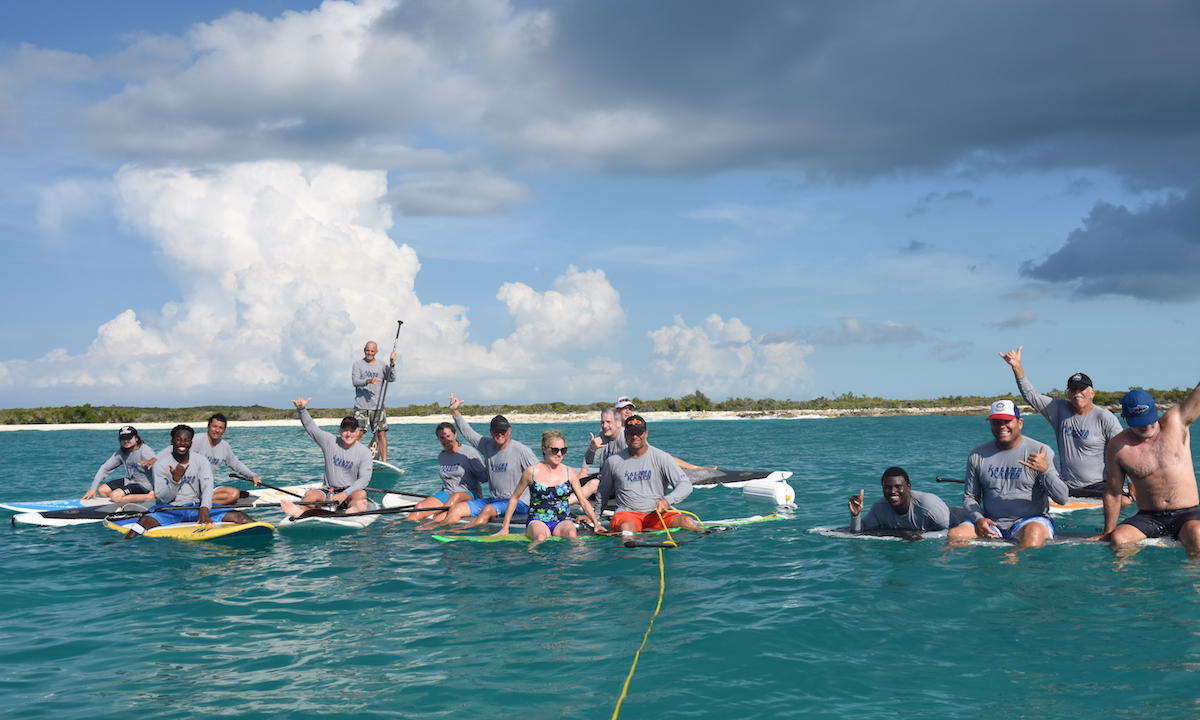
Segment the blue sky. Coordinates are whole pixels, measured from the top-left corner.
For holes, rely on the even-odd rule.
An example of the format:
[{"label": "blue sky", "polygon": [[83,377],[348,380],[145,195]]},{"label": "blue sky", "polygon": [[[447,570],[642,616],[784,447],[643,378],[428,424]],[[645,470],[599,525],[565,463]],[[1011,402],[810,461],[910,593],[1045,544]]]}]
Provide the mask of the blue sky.
[{"label": "blue sky", "polygon": [[1200,15],[1189,2],[882,2],[709,4],[689,2],[224,2],[104,4],[52,0],[4,7],[0,31],[0,229],[5,261],[0,267],[0,406],[116,403],[142,405],[253,403],[282,406],[299,394],[333,406],[349,404],[348,369],[368,337],[387,348],[400,318],[401,379],[388,393],[395,404],[441,401],[452,391],[470,402],[592,401],[624,394],[809,397],[850,392],[900,398],[1015,392],[998,352],[1022,344],[1032,381],[1046,391],[1083,369],[1104,389],[1192,386],[1200,342],[1191,326],[1200,298]]}]

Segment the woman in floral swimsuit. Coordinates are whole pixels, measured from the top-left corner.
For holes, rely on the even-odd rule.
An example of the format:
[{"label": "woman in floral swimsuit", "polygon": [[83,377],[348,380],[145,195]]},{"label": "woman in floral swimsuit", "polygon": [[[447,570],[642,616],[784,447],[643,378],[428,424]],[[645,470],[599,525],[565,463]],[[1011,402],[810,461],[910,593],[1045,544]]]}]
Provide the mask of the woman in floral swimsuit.
[{"label": "woman in floral swimsuit", "polygon": [[[513,513],[517,505],[514,498],[519,498],[525,490],[529,488],[529,508],[525,535],[531,538],[535,545],[552,536],[572,539],[577,536],[576,527],[569,511],[569,501],[573,492],[579,497],[583,496],[575,472],[564,463],[567,447],[563,434],[556,430],[546,430],[542,436],[541,447],[544,460],[526,469],[513,493],[514,502],[510,502],[501,527],[496,535],[508,534]],[[600,526],[590,503],[585,502],[581,505],[595,528]]]}]

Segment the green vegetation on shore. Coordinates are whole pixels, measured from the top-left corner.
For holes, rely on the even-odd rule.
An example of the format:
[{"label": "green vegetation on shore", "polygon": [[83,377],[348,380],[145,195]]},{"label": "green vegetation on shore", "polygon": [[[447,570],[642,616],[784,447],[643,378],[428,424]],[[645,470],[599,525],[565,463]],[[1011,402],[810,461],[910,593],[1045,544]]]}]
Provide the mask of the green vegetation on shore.
[{"label": "green vegetation on shore", "polygon": [[[840,411],[899,411],[903,409],[942,409],[950,414],[969,412],[999,397],[1015,398],[1015,395],[989,396],[951,396],[920,400],[892,399],[844,393],[832,398],[821,397],[804,401],[745,398],[732,398],[714,402],[700,390],[679,398],[668,397],[656,400],[633,399],[639,410],[647,412],[662,411],[691,412],[701,411],[734,412],[751,414],[766,413]],[[74,406],[8,409],[0,409],[0,425],[111,423],[187,422],[205,418],[216,412],[224,413],[231,421],[290,419],[296,417],[292,408],[272,408],[259,405],[247,406],[206,406],[182,408],[154,408],[111,406],[83,405]],[[464,405],[462,409],[466,415],[523,414],[561,414],[598,412],[610,404],[601,401],[587,404],[573,404],[556,402],[521,405]],[[388,415],[440,418],[448,414],[446,406],[436,403],[388,407]],[[1168,406],[1179,401],[1191,390],[1165,390],[1147,389],[1162,406]],[[1124,391],[1098,392],[1094,402],[1116,411]],[[350,414],[349,408],[312,408],[313,415],[322,417]],[[1062,391],[1054,390],[1050,395],[1061,396]]]}]

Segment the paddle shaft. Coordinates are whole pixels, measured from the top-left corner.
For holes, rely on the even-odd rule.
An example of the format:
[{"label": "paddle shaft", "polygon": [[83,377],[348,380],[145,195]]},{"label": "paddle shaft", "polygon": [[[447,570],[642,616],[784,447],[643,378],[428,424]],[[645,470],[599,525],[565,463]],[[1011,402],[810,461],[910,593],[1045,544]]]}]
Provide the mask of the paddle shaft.
[{"label": "paddle shaft", "polygon": [[[383,385],[381,389],[379,401],[376,408],[377,412],[383,409],[385,405],[385,400],[389,383],[386,373],[383,379]],[[396,352],[398,347],[398,340],[401,328],[403,324],[403,320],[398,320],[397,330],[392,350],[392,354]],[[389,365],[393,370],[395,366],[394,360],[389,359]]]},{"label": "paddle shaft", "polygon": [[938,482],[945,483],[962,483],[966,482],[963,479],[946,477],[939,476],[934,479]]},{"label": "paddle shaft", "polygon": [[[259,486],[278,491],[296,498],[302,498],[303,495],[275,486],[259,481]],[[253,482],[251,478],[239,473],[229,473],[229,477],[243,480],[249,482]]]},{"label": "paddle shaft", "polygon": [[451,507],[449,506],[418,507],[414,505],[391,508],[382,508],[351,513],[335,512],[329,511],[331,515],[338,517],[353,517],[371,515],[394,514],[413,512],[434,511],[434,512],[447,510]]}]

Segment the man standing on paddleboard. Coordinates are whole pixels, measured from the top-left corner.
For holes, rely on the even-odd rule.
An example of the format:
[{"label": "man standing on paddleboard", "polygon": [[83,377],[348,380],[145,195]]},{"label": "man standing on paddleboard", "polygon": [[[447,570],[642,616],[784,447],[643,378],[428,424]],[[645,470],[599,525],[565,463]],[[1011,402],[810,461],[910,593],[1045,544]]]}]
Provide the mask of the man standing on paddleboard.
[{"label": "man standing on paddleboard", "polygon": [[974,448],[968,459],[962,504],[971,519],[949,530],[950,541],[960,541],[976,537],[1000,537],[1017,540],[1019,549],[1041,546],[1055,535],[1055,526],[1047,514],[1050,499],[1062,504],[1068,500],[1068,488],[1059,476],[1053,462],[1053,451],[1041,443],[1022,436],[1023,421],[1018,407],[1011,399],[994,401],[987,417],[994,440]]},{"label": "man standing on paddleboard", "polygon": [[[1114,549],[1130,546],[1145,538],[1168,536],[1180,541],[1192,557],[1200,557],[1200,501],[1190,448],[1190,427],[1200,415],[1200,384],[1182,400],[1159,417],[1153,396],[1141,390],[1131,390],[1122,398],[1122,416],[1129,426],[1109,443],[1107,453],[1107,481],[1104,499],[1105,527],[1101,539],[1107,540]],[[1135,489],[1139,512],[1118,525],[1121,492],[1125,476],[1129,477]]]},{"label": "man standing on paddleboard", "polygon": [[[313,420],[306,408],[312,398],[292,400],[304,428],[322,450],[325,465],[324,488],[307,490],[301,501],[308,502],[327,501],[348,512],[364,512],[367,508],[366,488],[371,480],[373,462],[370,451],[358,441],[360,435],[358,422],[353,416],[346,416],[341,420],[338,437],[320,429]],[[288,500],[281,500],[280,507],[287,514],[293,517],[299,517],[311,511]],[[315,514],[323,511],[314,509]]]},{"label": "man standing on paddleboard", "polygon": [[389,364],[383,364],[376,359],[378,350],[376,341],[368,341],[364,347],[364,357],[356,361],[352,367],[352,383],[355,388],[354,417],[358,424],[364,431],[369,426],[373,434],[373,443],[379,454],[379,459],[385,463],[388,459],[386,434],[388,429],[386,409],[380,406],[380,393],[384,382],[391,382],[395,380],[395,362],[397,355],[394,351],[389,355]]},{"label": "man standing on paddleboard", "polygon": [[126,538],[131,539],[154,527],[189,522],[208,524],[217,521],[238,524],[253,522],[250,517],[239,511],[229,508],[213,510],[213,476],[210,463],[205,457],[191,451],[195,431],[188,425],[177,425],[171,432],[171,446],[157,455],[153,471],[156,508],[174,506],[166,509],[153,509],[129,527]]},{"label": "man standing on paddleboard", "polygon": [[[1082,372],[1071,375],[1066,382],[1066,399],[1058,399],[1038,393],[1027,377],[1022,362],[1023,345],[999,355],[1011,367],[1021,396],[1050,423],[1056,435],[1062,479],[1073,497],[1100,497],[1105,488],[1105,449],[1110,440],[1122,431],[1120,423],[1109,410],[1094,405],[1095,392],[1091,378]],[[1128,505],[1130,501],[1126,496],[1124,504]]]},{"label": "man standing on paddleboard", "polygon": [[[455,424],[465,440],[479,451],[488,469],[489,497],[457,503],[447,511],[445,522],[452,523],[467,517],[473,517],[469,525],[474,526],[483,524],[504,515],[514,490],[517,486],[525,469],[534,465],[538,462],[531,449],[525,445],[512,439],[511,423],[502,415],[493,416],[489,426],[490,437],[485,438],[473,429],[459,411],[463,401],[452,395],[450,399],[450,408]],[[524,515],[527,511],[529,497],[527,491],[519,497],[515,513]]]},{"label": "man standing on paddleboard", "polygon": [[941,498],[934,494],[912,490],[908,473],[902,468],[894,466],[886,469],[881,478],[882,498],[874,503],[865,518],[860,517],[864,504],[864,491],[850,497],[848,504],[851,517],[851,533],[876,530],[898,530],[920,533],[947,529],[951,522],[951,510]]}]

